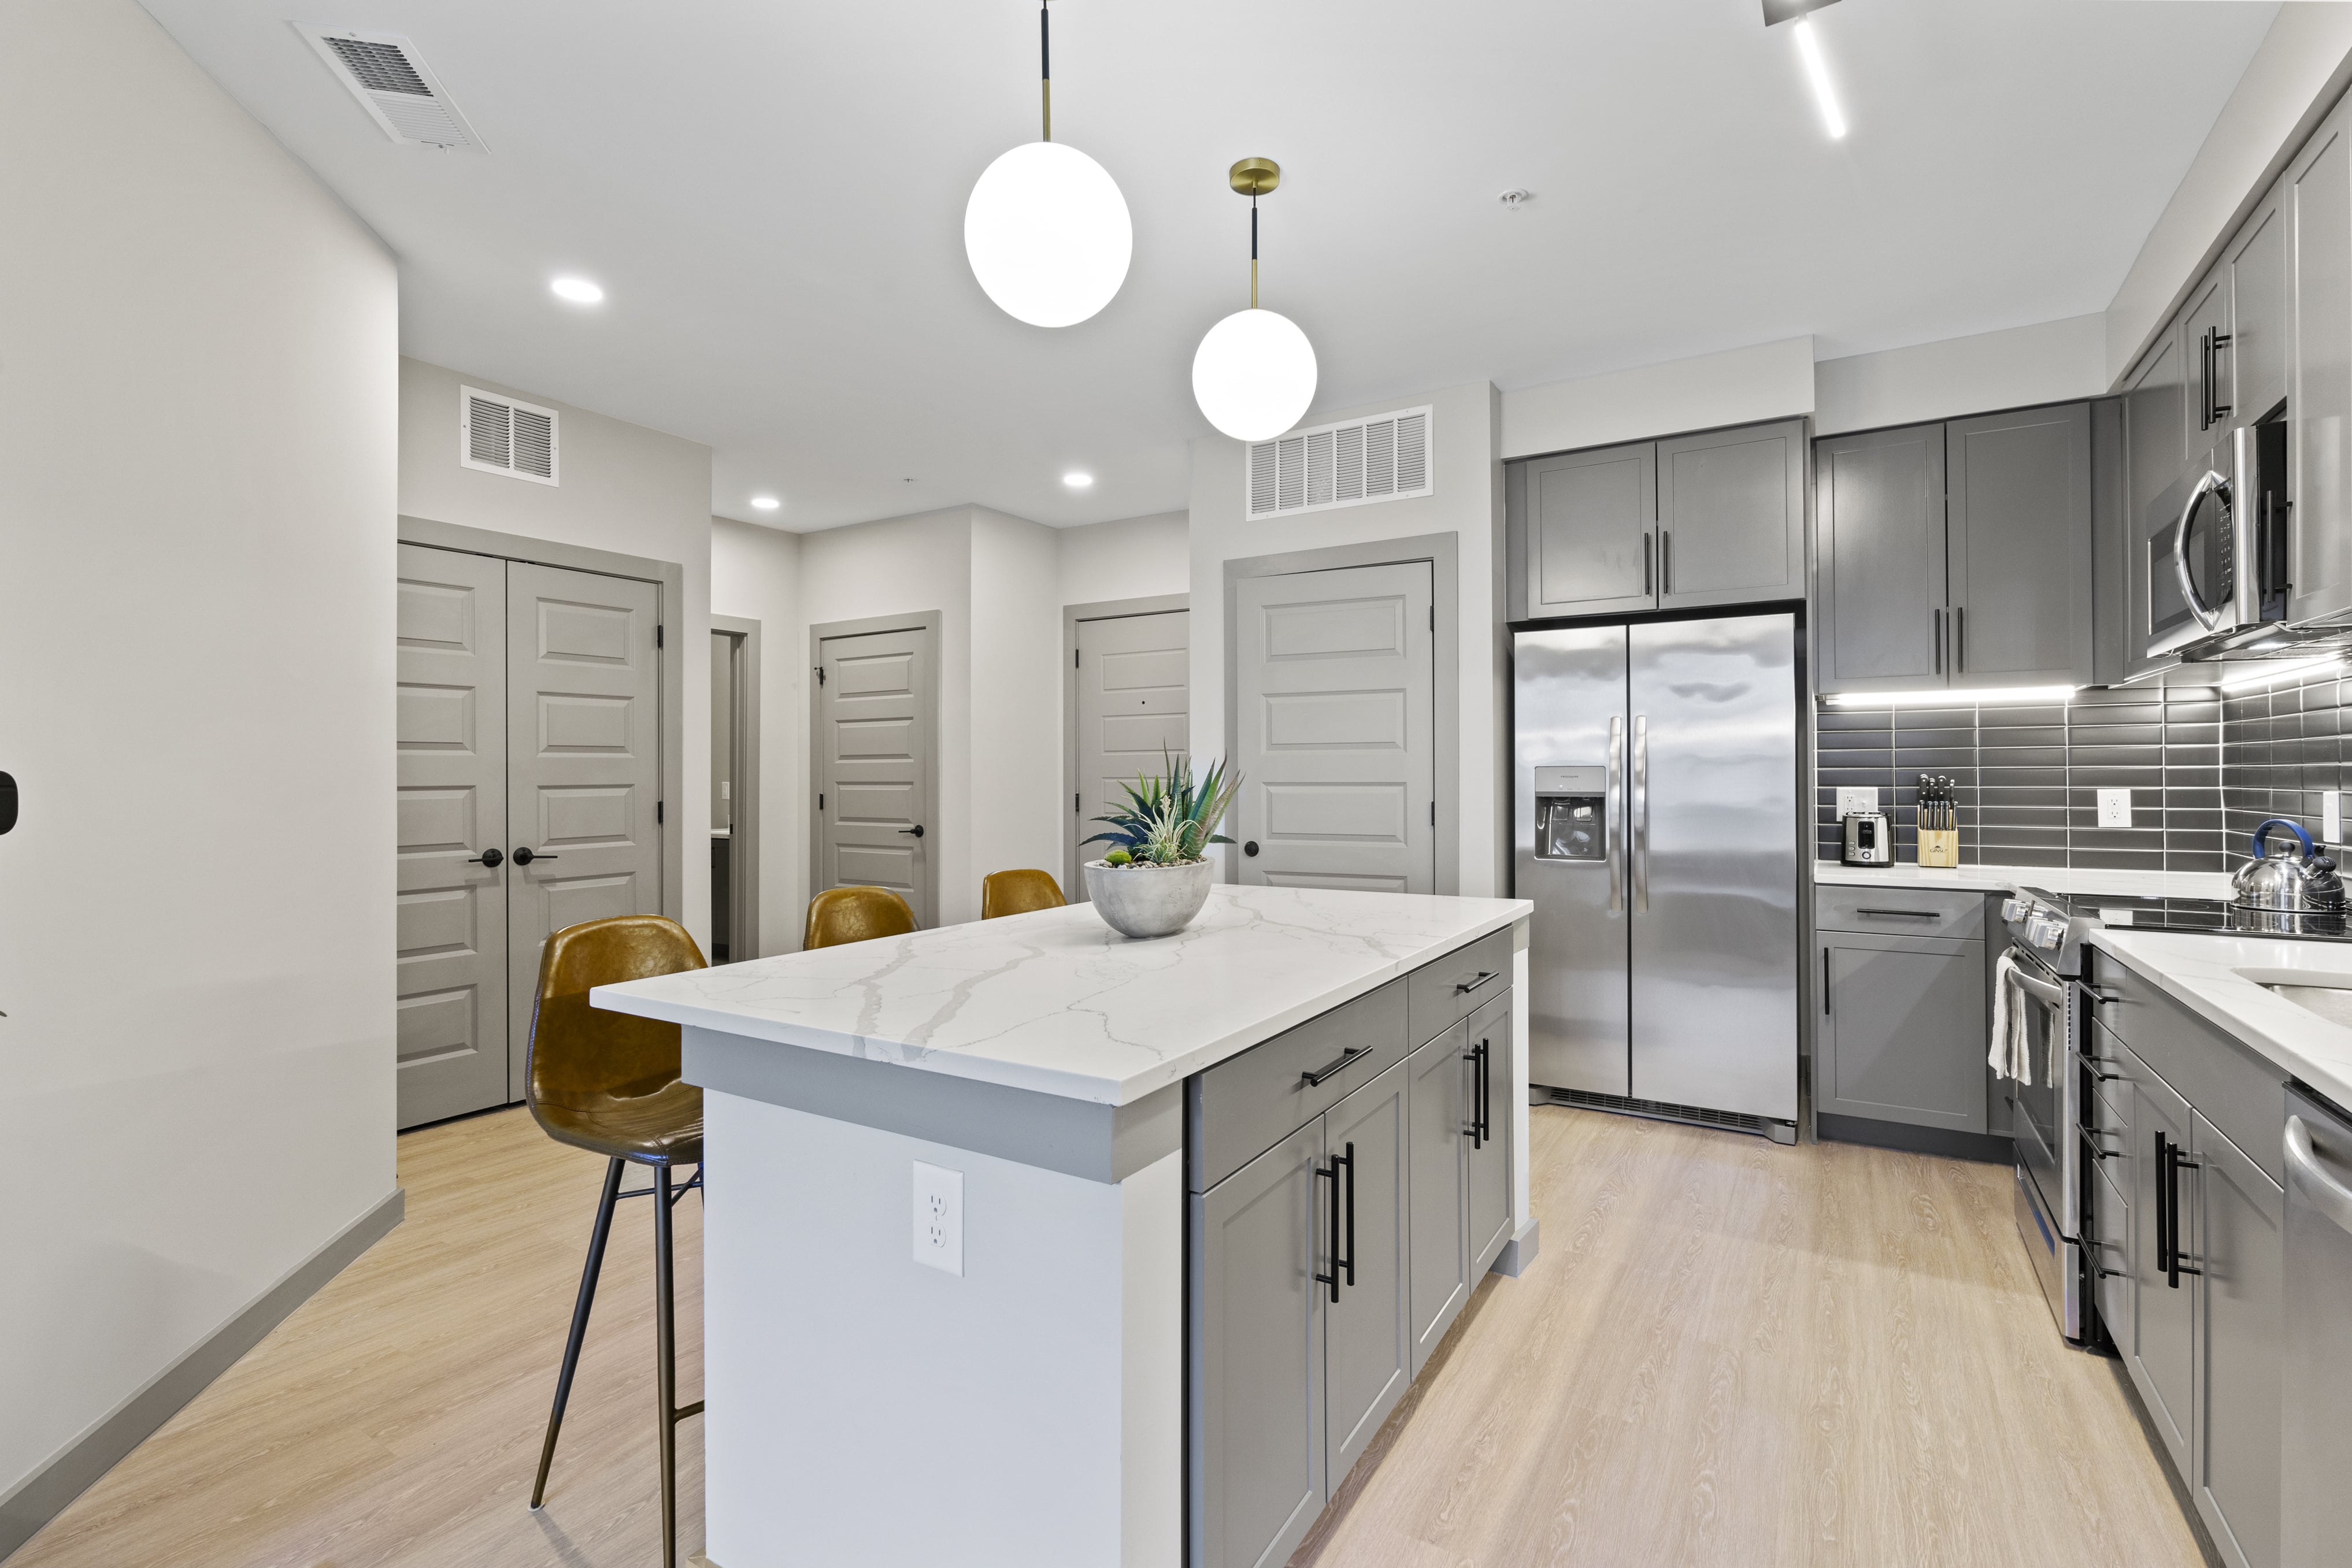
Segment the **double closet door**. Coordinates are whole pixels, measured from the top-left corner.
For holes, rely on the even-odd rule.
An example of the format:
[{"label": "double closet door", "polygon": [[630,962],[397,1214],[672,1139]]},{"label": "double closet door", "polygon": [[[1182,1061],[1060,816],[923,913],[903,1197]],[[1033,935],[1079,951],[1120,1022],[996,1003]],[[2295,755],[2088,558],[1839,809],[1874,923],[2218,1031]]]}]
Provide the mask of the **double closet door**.
[{"label": "double closet door", "polygon": [[397,633],[397,1122],[402,1128],[520,1100],[541,951],[549,934],[585,920],[661,910],[657,586],[653,583],[403,543],[399,548]]}]

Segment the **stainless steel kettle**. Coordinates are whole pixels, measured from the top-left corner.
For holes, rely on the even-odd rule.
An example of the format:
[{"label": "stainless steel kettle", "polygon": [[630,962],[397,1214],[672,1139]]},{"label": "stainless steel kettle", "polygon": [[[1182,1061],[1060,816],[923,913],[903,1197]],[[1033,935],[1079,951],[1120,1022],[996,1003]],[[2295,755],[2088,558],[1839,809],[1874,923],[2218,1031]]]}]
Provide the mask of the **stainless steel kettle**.
[{"label": "stainless steel kettle", "polygon": [[[2346,908],[2346,892],[2333,858],[2317,853],[2311,837],[2299,824],[2280,818],[2263,821],[2252,837],[2253,858],[2232,877],[2232,905],[2277,916],[2340,913]],[[2274,850],[2265,847],[2273,829],[2285,829],[2294,835],[2294,843],[2281,842]]]}]

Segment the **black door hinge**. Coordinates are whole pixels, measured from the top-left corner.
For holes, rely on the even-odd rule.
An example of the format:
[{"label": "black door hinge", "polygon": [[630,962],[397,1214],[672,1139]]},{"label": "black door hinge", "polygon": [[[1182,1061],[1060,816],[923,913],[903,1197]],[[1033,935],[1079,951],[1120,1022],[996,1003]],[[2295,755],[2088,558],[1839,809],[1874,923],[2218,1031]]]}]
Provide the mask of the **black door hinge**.
[{"label": "black door hinge", "polygon": [[1434,609],[1433,604],[1430,607],[1428,613],[1428,621],[1429,628],[1433,632],[1435,629],[1434,617]]},{"label": "black door hinge", "polygon": [[656,816],[657,825],[665,821],[666,801],[657,800],[656,807]]},{"label": "black door hinge", "polygon": [[661,623],[656,623],[656,649],[663,647],[665,629]]},{"label": "black door hinge", "polygon": [[824,808],[825,795],[821,791],[818,797],[817,808],[821,812]]},{"label": "black door hinge", "polygon": [[1080,662],[1080,652],[1074,648],[1073,658],[1074,668],[1079,667]]},{"label": "black door hinge", "polygon": [[1082,810],[1081,797],[1080,793],[1074,793],[1073,803],[1074,815]]},{"label": "black door hinge", "polygon": [[1435,805],[1433,799],[1429,808],[1429,823],[1433,827],[1436,823]]}]

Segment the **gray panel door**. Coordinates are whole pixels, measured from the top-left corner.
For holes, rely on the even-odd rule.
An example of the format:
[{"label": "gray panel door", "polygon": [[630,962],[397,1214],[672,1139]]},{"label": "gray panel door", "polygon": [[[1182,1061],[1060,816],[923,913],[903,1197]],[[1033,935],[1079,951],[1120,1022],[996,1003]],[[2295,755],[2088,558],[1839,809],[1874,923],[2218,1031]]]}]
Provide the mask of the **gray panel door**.
[{"label": "gray panel door", "polygon": [[[543,943],[551,933],[592,919],[661,912],[658,589],[648,582],[515,561],[508,563],[508,794],[510,839],[509,946],[510,1039],[527,1043]],[[526,1051],[509,1051],[509,1099],[524,1098]]]},{"label": "gray panel door", "polygon": [[1326,1301],[1326,1412],[1328,1484],[1336,1491],[1411,1383],[1412,1368],[1408,1285],[1408,1193],[1407,1063],[1399,1061],[1333,1108],[1324,1116],[1326,1149],[1349,1161],[1342,1169],[1342,1235],[1347,1260],[1337,1301]]},{"label": "gray panel door", "polygon": [[1416,1376],[1468,1299],[1470,1280],[1465,1232],[1466,1216],[1465,1141],[1470,1063],[1466,1019],[1419,1048],[1406,1060],[1410,1193],[1412,1372]]},{"label": "gray panel door", "polygon": [[1330,1265],[1322,1119],[1318,1118],[1192,1202],[1195,1255],[1192,1280],[1192,1552],[1196,1568],[1279,1568],[1328,1500],[1324,1428],[1325,1288],[1312,1278]]},{"label": "gray panel door", "polygon": [[2232,385],[2231,426],[2242,425],[2261,418],[2286,396],[2291,341],[2289,332],[2287,217],[2275,191],[2259,205],[2233,240],[2228,254],[2231,342],[2226,355]]},{"label": "gray panel door", "polygon": [[2200,1197],[2197,1356],[2195,1499],[2226,1561],[2243,1568],[2274,1568],[2280,1560],[2281,1487],[2284,1189],[2200,1114],[2195,1119],[2195,1187]]},{"label": "gray panel door", "polygon": [[1417,561],[1243,580],[1237,586],[1235,632],[1236,762],[1244,781],[1228,833],[1244,846],[1238,867],[1242,883],[1419,894],[1435,892],[1434,642],[1431,566]]},{"label": "gray panel door", "polygon": [[1824,692],[1906,689],[1944,684],[1947,678],[1940,636],[1947,570],[1944,431],[1940,423],[1822,439],[1815,446],[1819,628],[1817,641],[1819,690]]},{"label": "gray panel door", "polygon": [[1805,430],[1801,421],[1677,437],[1656,444],[1659,603],[1669,608],[1804,598],[1805,592],[1804,505]]},{"label": "gray panel door", "polygon": [[1605,613],[1652,608],[1655,603],[1656,453],[1654,444],[1643,444],[1531,460],[1523,465],[1524,529],[1528,575],[1526,618]]},{"label": "gray panel door", "polygon": [[2128,511],[2124,528],[2126,584],[2125,648],[2128,675],[2136,676],[2179,663],[2172,655],[2149,656],[2149,557],[2147,541],[2158,518],[2170,508],[2163,504],[2188,463],[2185,427],[2187,405],[2177,333],[2168,327],[2126,382],[2125,397]]},{"label": "gray panel door", "polygon": [[2294,340],[2289,413],[2294,427],[2291,436],[2290,621],[2312,618],[2352,608],[2352,145],[2347,145],[2347,111],[2340,106],[2315,135],[2290,174],[2293,210],[2293,311]]},{"label": "gray panel door", "polygon": [[1949,612],[1948,658],[1954,685],[2087,684],[2093,652],[2090,413],[2085,403],[1947,422],[1945,439],[1948,485]]},{"label": "gray panel door", "polygon": [[[2132,1229],[2135,1321],[2126,1360],[2144,1406],[2182,1477],[2191,1477],[2194,1278],[2184,1275],[2176,1286],[2159,1265],[2158,1187],[2167,1178],[2155,1151],[2158,1134],[2187,1151],[2194,1147],[2188,1104],[2127,1049],[2121,1062],[2131,1080],[2132,1113],[2130,1144],[2133,1188],[2127,1195]],[[2201,1243],[2197,1232],[2197,1205],[2184,1202],[2179,1226],[2181,1242],[2192,1259]],[[2179,1184],[2183,1198],[2189,1197],[2185,1180]]]},{"label": "gray panel door", "polygon": [[1819,1113],[1904,1123],[1980,1134],[1986,1131],[1986,972],[1983,943],[1967,940],[1824,933],[1821,938],[1825,982],[1816,1035],[1815,1105]]},{"label": "gray panel door", "polygon": [[1468,1280],[1480,1280],[1513,1235],[1510,1145],[1512,1134],[1513,1032],[1510,1003],[1507,993],[1469,1019],[1465,1041],[1474,1052],[1483,1047],[1486,1056],[1483,1071],[1474,1071],[1467,1088],[1475,1096],[1465,1122],[1478,1130],[1465,1137]]},{"label": "gray panel door", "polygon": [[476,863],[488,851],[507,849],[506,561],[402,543],[398,548],[396,682],[397,890],[397,1124],[404,1127],[504,1103],[509,1098],[506,873]]},{"label": "gray panel door", "polygon": [[937,723],[929,628],[917,627],[822,639],[813,769],[819,807],[816,821],[817,860],[812,878],[812,894],[837,886],[885,886],[906,900],[922,928],[936,923],[930,867],[935,822],[929,793]]},{"label": "gray panel door", "polygon": [[[1529,1071],[1532,1083],[1622,1096],[1631,1093],[1628,999],[1629,908],[1625,882],[1625,627],[1609,626],[1528,632],[1517,635],[1514,647],[1515,799],[1514,893],[1538,905],[1529,939]],[[1536,769],[1558,766],[1601,770],[1604,858],[1597,860],[1536,856]]]},{"label": "gray panel door", "polygon": [[1073,800],[1071,846],[1063,881],[1066,895],[1075,903],[1087,896],[1080,865],[1103,854],[1108,846],[1082,842],[1105,829],[1096,819],[1123,797],[1118,786],[1160,769],[1166,756],[1182,757],[1189,749],[1189,612],[1175,612],[1079,622],[1074,685],[1076,797]]},{"label": "gray panel door", "polygon": [[1629,627],[1632,1095],[1637,1098],[1787,1120],[1796,1117],[1798,920],[1797,717],[1794,619],[1779,613]]},{"label": "gray panel door", "polygon": [[2196,285],[2179,314],[2179,331],[2187,395],[2185,438],[2193,449],[2211,444],[2221,438],[2213,433],[2230,428],[2234,400],[2228,339],[2231,333],[2230,281],[2225,266],[2218,266]]}]

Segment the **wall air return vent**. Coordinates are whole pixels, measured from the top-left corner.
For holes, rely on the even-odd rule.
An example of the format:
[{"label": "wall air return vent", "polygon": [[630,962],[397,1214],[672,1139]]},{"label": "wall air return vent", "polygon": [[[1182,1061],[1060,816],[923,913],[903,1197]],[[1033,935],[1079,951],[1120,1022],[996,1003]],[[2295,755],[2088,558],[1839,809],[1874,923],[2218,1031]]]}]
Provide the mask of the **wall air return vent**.
[{"label": "wall air return vent", "polygon": [[1433,407],[1425,406],[1386,413],[1374,418],[1295,431],[1278,438],[1249,444],[1246,477],[1246,516],[1255,518],[1425,496],[1434,488],[1430,449]]},{"label": "wall air return vent", "polygon": [[461,389],[460,465],[551,485],[559,484],[559,415],[553,411],[467,387]]},{"label": "wall air return vent", "polygon": [[298,26],[298,29],[386,134],[396,142],[478,152],[488,151],[405,37],[395,34],[359,32]]}]

